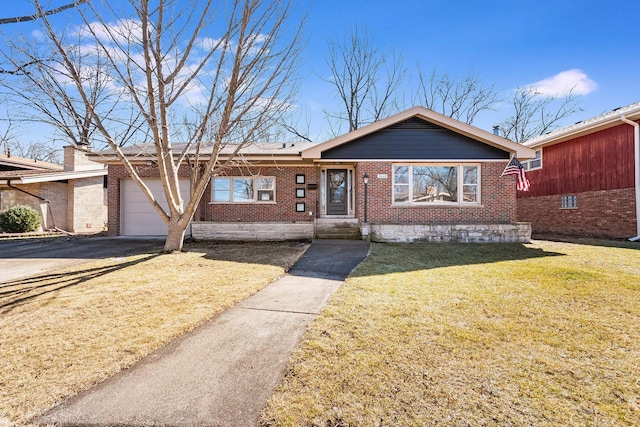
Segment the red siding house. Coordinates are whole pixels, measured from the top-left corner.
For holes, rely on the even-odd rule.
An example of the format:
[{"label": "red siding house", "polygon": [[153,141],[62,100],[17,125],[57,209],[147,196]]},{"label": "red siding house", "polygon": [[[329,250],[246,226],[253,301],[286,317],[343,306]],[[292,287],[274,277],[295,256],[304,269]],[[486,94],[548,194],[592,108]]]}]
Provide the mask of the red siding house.
[{"label": "red siding house", "polygon": [[[193,219],[189,233],[199,239],[238,240],[258,240],[357,237],[369,238],[375,241],[409,241],[522,242],[530,240],[531,225],[516,221],[516,177],[500,175],[512,156],[524,159],[533,158],[534,150],[421,107],[414,108],[320,144],[304,143],[252,144],[241,150],[242,165],[213,177]],[[102,153],[97,158],[108,164],[109,233],[113,235],[166,235],[166,228],[117,159]],[[153,160],[154,151],[144,147],[131,147],[129,151],[138,172],[158,195],[162,194]],[[183,179],[185,201],[189,196],[189,166],[180,168]]]},{"label": "red siding house", "polygon": [[640,112],[639,102],[555,131],[528,141],[524,145],[536,151],[536,158],[523,162],[532,185],[530,192],[518,192],[518,219],[532,223],[533,233],[637,239],[640,234],[638,226],[640,180],[638,176],[639,162],[638,143]]}]

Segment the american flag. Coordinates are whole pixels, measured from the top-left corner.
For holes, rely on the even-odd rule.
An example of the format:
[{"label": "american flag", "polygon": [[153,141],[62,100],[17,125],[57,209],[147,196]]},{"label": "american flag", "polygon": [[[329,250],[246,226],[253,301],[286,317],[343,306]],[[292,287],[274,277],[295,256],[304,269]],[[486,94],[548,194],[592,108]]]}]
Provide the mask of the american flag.
[{"label": "american flag", "polygon": [[510,175],[517,175],[517,184],[516,188],[520,191],[528,191],[530,187],[530,183],[526,176],[525,171],[523,165],[519,162],[515,156],[511,158],[511,159],[501,175],[501,176]]}]

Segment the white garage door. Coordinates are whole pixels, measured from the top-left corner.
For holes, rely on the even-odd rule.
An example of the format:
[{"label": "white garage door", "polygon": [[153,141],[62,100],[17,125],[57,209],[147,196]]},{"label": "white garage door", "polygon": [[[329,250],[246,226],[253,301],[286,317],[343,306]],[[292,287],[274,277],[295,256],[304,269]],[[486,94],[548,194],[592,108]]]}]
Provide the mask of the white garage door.
[{"label": "white garage door", "polygon": [[[167,226],[149,202],[137,184],[131,179],[124,179],[121,183],[121,235],[130,236],[166,236],[167,232]],[[144,180],[144,181],[161,205],[166,209],[167,207],[166,199],[163,192],[160,179]],[[180,181],[181,194],[185,204],[190,200],[190,181],[186,179]],[[186,234],[190,235],[190,228],[188,228]]]}]

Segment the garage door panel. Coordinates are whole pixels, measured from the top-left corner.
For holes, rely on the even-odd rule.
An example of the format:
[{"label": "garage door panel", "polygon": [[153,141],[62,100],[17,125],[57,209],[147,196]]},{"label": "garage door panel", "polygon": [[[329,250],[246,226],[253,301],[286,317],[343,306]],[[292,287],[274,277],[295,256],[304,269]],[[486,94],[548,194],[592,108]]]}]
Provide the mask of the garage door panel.
[{"label": "garage door panel", "polygon": [[[121,235],[132,236],[166,236],[167,232],[167,228],[164,222],[148,200],[138,185],[132,179],[124,179],[121,184]],[[160,179],[144,180],[144,181],[160,205],[165,209],[168,207]],[[183,200],[187,203],[190,198],[190,184],[189,180],[180,180],[180,189]],[[186,234],[190,234],[190,229],[188,229]]]}]

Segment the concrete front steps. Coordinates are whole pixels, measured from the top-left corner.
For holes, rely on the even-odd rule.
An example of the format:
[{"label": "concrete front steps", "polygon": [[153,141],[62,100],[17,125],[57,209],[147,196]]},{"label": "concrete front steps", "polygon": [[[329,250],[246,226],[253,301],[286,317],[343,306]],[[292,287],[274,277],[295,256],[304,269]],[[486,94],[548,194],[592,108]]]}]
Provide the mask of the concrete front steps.
[{"label": "concrete front steps", "polygon": [[362,238],[358,219],[354,218],[319,218],[316,220],[315,233],[315,239],[332,239],[355,240],[359,240]]}]

